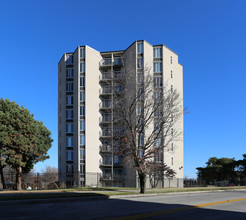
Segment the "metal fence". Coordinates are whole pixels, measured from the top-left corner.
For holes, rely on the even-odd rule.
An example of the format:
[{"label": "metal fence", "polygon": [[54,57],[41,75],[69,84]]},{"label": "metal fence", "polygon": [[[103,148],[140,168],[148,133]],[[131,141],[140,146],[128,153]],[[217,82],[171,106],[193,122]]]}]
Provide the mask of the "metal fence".
[{"label": "metal fence", "polygon": [[[59,177],[58,173],[22,173],[22,189],[36,189],[38,190],[45,189],[68,188],[85,186],[98,187],[130,187],[139,188],[140,184],[139,180],[137,176],[127,177],[123,175],[114,175],[112,178],[111,175],[107,175],[100,173],[87,173],[83,175],[76,173],[69,174],[65,173],[60,174],[60,178],[62,175],[65,177],[65,181],[59,181]],[[161,188],[194,187],[219,186],[219,187],[230,186],[246,186],[246,179],[216,181],[208,182],[201,180],[189,178],[175,178],[171,179],[165,178],[152,178],[147,175],[146,182],[146,188]],[[11,190],[16,189],[16,173],[13,171],[9,172],[5,172],[4,175],[6,189]],[[0,177],[0,189],[2,189],[3,185]]]},{"label": "metal fence", "polygon": [[189,178],[185,178],[184,181],[184,187],[202,187],[215,186],[219,187],[236,186],[246,186],[246,178],[230,179],[223,180],[217,181],[219,180],[209,181],[199,179]]}]

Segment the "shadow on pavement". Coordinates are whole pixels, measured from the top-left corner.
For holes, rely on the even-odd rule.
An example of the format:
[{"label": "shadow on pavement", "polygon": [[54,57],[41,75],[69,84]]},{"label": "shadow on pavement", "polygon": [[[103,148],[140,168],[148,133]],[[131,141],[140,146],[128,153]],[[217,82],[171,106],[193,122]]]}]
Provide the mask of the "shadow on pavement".
[{"label": "shadow on pavement", "polygon": [[[107,199],[107,197],[102,197],[106,199],[91,200],[89,199],[84,200],[83,197],[81,199],[71,200],[64,200],[60,203],[58,198],[56,201],[49,200],[45,200],[42,202],[29,203],[27,204],[20,201],[12,203],[12,201],[8,202],[0,202],[0,219],[76,219],[128,219],[126,220],[135,219],[193,219],[203,220],[224,219],[246,219],[246,210],[245,201],[229,203],[233,205],[232,211],[229,210],[224,205],[198,208],[191,205],[175,204],[168,204],[166,200],[162,203],[160,196],[158,202],[132,201],[129,199]],[[91,193],[84,193],[90,197]],[[100,197],[105,195],[100,194],[96,194]],[[217,210],[222,208],[227,210]]]}]

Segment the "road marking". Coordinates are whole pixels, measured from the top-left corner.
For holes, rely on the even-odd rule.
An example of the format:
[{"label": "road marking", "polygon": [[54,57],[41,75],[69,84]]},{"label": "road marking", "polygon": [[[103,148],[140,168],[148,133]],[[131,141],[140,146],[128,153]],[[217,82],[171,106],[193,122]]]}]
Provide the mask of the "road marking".
[{"label": "road marking", "polygon": [[246,198],[240,198],[242,199],[237,199],[221,201],[208,203],[201,204],[190,206],[189,206],[178,208],[166,210],[153,212],[150,213],[138,214],[130,216],[126,216],[117,218],[113,218],[110,220],[133,220],[146,218],[155,216],[167,214],[183,211],[192,209],[196,208],[200,208],[203,207],[216,205],[221,204],[230,203],[235,202],[242,201],[246,200]]}]

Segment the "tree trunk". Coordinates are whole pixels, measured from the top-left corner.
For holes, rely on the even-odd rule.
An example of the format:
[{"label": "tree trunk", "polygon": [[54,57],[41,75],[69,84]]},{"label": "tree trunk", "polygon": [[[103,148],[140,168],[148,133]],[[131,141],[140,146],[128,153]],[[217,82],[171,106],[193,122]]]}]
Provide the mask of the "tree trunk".
[{"label": "tree trunk", "polygon": [[139,174],[140,184],[140,193],[144,194],[145,192],[145,174]]},{"label": "tree trunk", "polygon": [[0,166],[0,170],[1,180],[3,188],[4,189],[6,189],[5,181],[3,173],[3,166]]},{"label": "tree trunk", "polygon": [[21,185],[21,179],[22,171],[22,167],[19,167],[16,171],[16,178],[17,190],[22,190]]}]

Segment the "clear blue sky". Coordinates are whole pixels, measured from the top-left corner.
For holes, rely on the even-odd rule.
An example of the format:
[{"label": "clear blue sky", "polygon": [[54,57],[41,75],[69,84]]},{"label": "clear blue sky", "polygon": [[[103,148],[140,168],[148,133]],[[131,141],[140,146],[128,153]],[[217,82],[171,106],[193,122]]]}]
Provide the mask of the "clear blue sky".
[{"label": "clear blue sky", "polygon": [[136,40],[144,39],[153,44],[164,44],[179,54],[179,61],[184,67],[184,105],[188,107],[190,114],[185,116],[184,133],[184,172],[186,177],[196,177],[196,167],[205,165],[209,157],[234,157],[240,160],[242,154],[246,152],[246,110],[246,58],[246,1],[242,0],[151,0],[98,1],[92,0],[88,1],[76,0],[67,1],[61,0],[35,0],[10,0],[1,2],[0,9],[0,75],[0,97],[11,99],[27,108],[51,130],[54,141],[49,153],[51,158],[35,166],[36,171],[42,170],[46,165],[57,166],[57,77],[57,64],[64,52],[73,52],[78,45],[88,45],[100,51],[125,49]]}]

